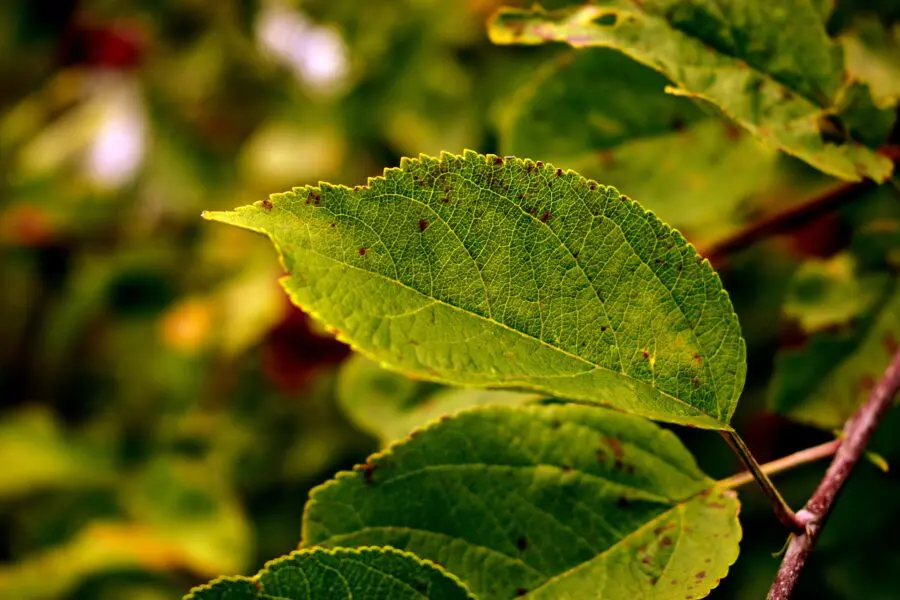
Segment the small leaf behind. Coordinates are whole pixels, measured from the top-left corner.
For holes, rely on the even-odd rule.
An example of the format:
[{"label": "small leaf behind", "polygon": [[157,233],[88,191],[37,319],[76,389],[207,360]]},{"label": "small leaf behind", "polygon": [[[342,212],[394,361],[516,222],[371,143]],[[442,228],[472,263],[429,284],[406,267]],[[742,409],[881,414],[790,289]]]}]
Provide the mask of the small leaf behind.
[{"label": "small leaf behind", "polygon": [[442,416],[452,414],[471,407],[485,405],[507,405],[516,406],[541,400],[542,395],[500,390],[489,390],[473,388],[454,388],[428,382],[412,380],[399,374],[382,368],[376,363],[356,353],[341,365],[338,382],[337,399],[347,415],[358,427],[378,437],[383,445],[403,437],[416,428]]}]

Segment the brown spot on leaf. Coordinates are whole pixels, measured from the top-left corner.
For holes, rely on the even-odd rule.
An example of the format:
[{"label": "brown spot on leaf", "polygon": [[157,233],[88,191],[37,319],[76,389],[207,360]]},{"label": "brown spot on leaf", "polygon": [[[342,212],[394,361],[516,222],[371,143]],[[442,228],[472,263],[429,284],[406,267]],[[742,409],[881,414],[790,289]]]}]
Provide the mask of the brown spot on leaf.
[{"label": "brown spot on leaf", "polygon": [[516,542],[517,548],[521,551],[525,551],[528,547],[528,542],[527,538],[523,537],[519,537]]},{"label": "brown spot on leaf", "polygon": [[668,537],[665,537],[660,540],[660,545],[664,547],[668,547],[668,546],[672,545],[672,539]]},{"label": "brown spot on leaf", "polygon": [[526,589],[522,588],[518,588],[516,591],[516,595],[519,596],[523,596],[527,594],[528,592]]},{"label": "brown spot on leaf", "polygon": [[562,170],[561,168],[557,168],[555,173],[557,177],[561,177],[562,175]]},{"label": "brown spot on leaf", "polygon": [[692,385],[693,389],[697,389],[699,388],[701,384],[701,380],[697,377],[693,377],[691,380]]},{"label": "brown spot on leaf", "polygon": [[705,578],[706,576],[706,572],[704,571],[699,571],[695,576],[696,578],[701,580]]},{"label": "brown spot on leaf", "polygon": [[658,581],[658,577],[657,577],[653,576],[655,577],[650,577],[649,582],[651,586],[655,586]]},{"label": "brown spot on leaf", "polygon": [[536,161],[536,165],[538,168],[543,167],[543,162],[539,160],[540,161]]},{"label": "brown spot on leaf", "polygon": [[597,184],[593,182],[590,182],[589,187],[590,190],[592,191],[596,190]]},{"label": "brown spot on leaf", "polygon": [[373,485],[374,483],[373,477],[375,472],[379,467],[379,465],[367,462],[359,467],[363,474],[363,480],[365,485]]},{"label": "brown spot on leaf", "polygon": [[429,224],[427,220],[423,219],[419,219],[419,231],[424,232],[427,228]]},{"label": "brown spot on leaf", "polygon": [[565,473],[569,473],[572,471],[572,467],[568,465],[562,465],[562,471]]},{"label": "brown spot on leaf", "polygon": [[273,207],[273,203],[268,199],[264,199],[261,204],[264,209],[268,211],[272,209]]},{"label": "brown spot on leaf", "polygon": [[504,159],[501,157],[500,156],[496,156],[493,161],[494,165],[501,165],[504,163]]},{"label": "brown spot on leaf", "polygon": [[358,248],[358,252],[360,256],[365,256],[367,252],[367,248],[363,247]]},{"label": "brown spot on leaf", "polygon": [[641,351],[642,355],[645,360],[649,360],[650,356],[649,351],[646,349],[642,349]]},{"label": "brown spot on leaf", "polygon": [[549,211],[545,211],[541,217],[541,221],[545,223],[548,222],[551,216],[551,212]]},{"label": "brown spot on leaf", "polygon": [[862,391],[868,391],[875,387],[875,379],[871,376],[868,375],[861,378],[859,385]]},{"label": "brown spot on leaf", "polygon": [[883,338],[883,345],[887,352],[892,355],[896,353],[900,347],[897,340],[894,336],[892,332],[886,332]]},{"label": "brown spot on leaf", "polygon": [[739,139],[742,135],[742,131],[740,127],[730,122],[726,122],[724,125],[724,132],[726,137],[730,140],[735,141]]}]

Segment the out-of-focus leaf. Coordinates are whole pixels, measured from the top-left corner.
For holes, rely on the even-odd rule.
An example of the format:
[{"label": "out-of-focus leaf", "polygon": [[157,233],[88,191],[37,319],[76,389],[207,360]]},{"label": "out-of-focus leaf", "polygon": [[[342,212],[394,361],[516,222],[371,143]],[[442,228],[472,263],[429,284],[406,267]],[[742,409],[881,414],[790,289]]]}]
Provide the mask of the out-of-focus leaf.
[{"label": "out-of-focus leaf", "polygon": [[0,566],[0,597],[21,600],[56,600],[64,597],[89,577],[99,574],[131,569],[140,569],[148,571],[166,571],[171,569],[190,567],[179,543],[145,526],[123,522],[97,522],[87,527],[66,544],[43,551],[12,564]]},{"label": "out-of-focus leaf", "polygon": [[240,504],[221,473],[200,462],[160,458],[147,466],[127,487],[123,495],[123,503],[127,512],[133,519],[178,550],[182,564],[193,571],[208,576],[224,573],[239,572],[246,568],[252,549],[251,531]]},{"label": "out-of-focus leaf", "polygon": [[49,411],[36,406],[16,412],[5,412],[0,419],[0,460],[5,466],[0,471],[0,498],[7,499],[22,496],[38,490],[75,488],[106,483],[110,481],[113,475],[107,455],[73,439],[65,433]]},{"label": "out-of-focus leaf", "polygon": [[208,218],[263,233],[272,239],[290,276],[281,280],[295,304],[337,330],[337,337],[396,370],[440,382],[481,387],[525,388],[563,398],[606,404],[654,419],[726,430],[745,380],[745,350],[737,318],[715,272],[679,234],[615,190],[542,163],[468,153],[411,159],[354,189],[329,185],[301,188],[232,212],[205,214]]},{"label": "out-of-focus leaf", "polygon": [[383,445],[403,437],[416,428],[445,415],[450,415],[471,407],[485,405],[503,405],[516,406],[541,400],[541,395],[499,390],[489,390],[466,388],[452,388],[433,383],[413,380],[382,368],[374,362],[356,353],[342,365],[338,382],[337,398],[348,417],[361,429],[377,436]]},{"label": "out-of-focus leaf", "polygon": [[674,435],[641,418],[596,407],[570,406],[486,407],[470,410],[433,424],[385,452],[373,456],[353,472],[345,472],[312,492],[304,514],[303,543],[329,546],[391,545],[440,563],[484,600],[526,596],[530,598],[644,598],[704,597],[737,558],[740,529],[737,519],[738,502],[733,492],[716,490]]},{"label": "out-of-focus leaf", "polygon": [[888,30],[878,19],[870,17],[857,17],[852,29],[842,33],[839,39],[843,46],[847,68],[850,74],[870,87],[875,105],[881,108],[894,108],[900,100],[900,22]]},{"label": "out-of-focus leaf", "polygon": [[857,274],[857,264],[852,255],[844,253],[827,260],[810,260],[804,263],[795,274],[783,306],[785,316],[797,320],[805,331],[810,332],[844,324],[869,310],[883,294],[887,277],[875,275],[862,277]]},{"label": "out-of-focus leaf", "polygon": [[776,370],[770,387],[772,407],[793,419],[826,429],[839,428],[865,400],[900,345],[900,285],[892,282],[871,313],[850,328],[812,335],[802,348],[782,350],[776,360]]},{"label": "out-of-focus leaf", "polygon": [[293,600],[352,600],[359,597],[368,600],[475,600],[458,580],[434,563],[424,561],[412,554],[389,548],[370,548],[357,549],[316,549],[302,550],[270,562],[254,578],[238,577],[224,578],[194,589],[184,600],[262,600],[266,599]]},{"label": "out-of-focus leaf", "polygon": [[522,156],[539,155],[624,190],[665,221],[680,229],[699,249],[711,248],[758,218],[799,205],[836,187],[841,182],[818,174],[760,142],[737,127],[706,116],[688,99],[662,94],[666,79],[652,70],[609,49],[588,48],[550,59],[510,101],[500,134],[504,153]]},{"label": "out-of-focus leaf", "polygon": [[492,41],[503,44],[540,44],[558,40],[579,47],[611,47],[664,74],[674,85],[667,89],[674,94],[709,101],[734,121],[760,137],[765,143],[795,156],[830,175],[853,181],[866,177],[883,182],[892,170],[891,161],[849,138],[837,144],[823,139],[822,124],[836,110],[834,103],[842,82],[843,70],[840,47],[829,39],[819,15],[809,0],[783,1],[771,10],[757,11],[755,3],[742,1],[719,4],[697,1],[654,0],[635,3],[624,0],[611,0],[547,12],[538,7],[532,10],[500,9],[489,26]]}]

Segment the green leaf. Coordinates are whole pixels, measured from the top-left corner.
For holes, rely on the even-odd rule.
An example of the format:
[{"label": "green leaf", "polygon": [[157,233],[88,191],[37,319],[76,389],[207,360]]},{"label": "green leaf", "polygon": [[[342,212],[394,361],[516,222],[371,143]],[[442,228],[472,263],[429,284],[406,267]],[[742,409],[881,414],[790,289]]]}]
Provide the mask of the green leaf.
[{"label": "green leaf", "polygon": [[858,276],[856,261],[851,254],[844,253],[827,260],[810,260],[801,265],[794,277],[788,290],[783,309],[785,316],[796,320],[806,332],[810,332],[844,324],[871,309],[885,290],[886,277],[877,275]]},{"label": "green leaf", "polygon": [[854,78],[869,85],[875,105],[881,108],[894,108],[900,100],[900,24],[896,24],[889,30],[875,17],[856,17],[852,30],[842,33],[839,39],[843,46],[848,70]]},{"label": "green leaf", "polygon": [[801,348],[782,350],[776,361],[776,370],[771,385],[771,401],[774,408],[795,420],[827,429],[839,428],[866,399],[873,386],[880,378],[900,344],[900,284],[892,283],[888,291],[872,313],[851,328],[813,335]]},{"label": "green leaf", "polygon": [[337,398],[348,417],[361,429],[378,437],[384,445],[391,441],[402,438],[416,428],[442,416],[456,413],[467,408],[484,405],[505,405],[516,406],[542,399],[541,395],[523,393],[501,390],[488,390],[468,388],[451,388],[428,382],[413,380],[382,368],[376,363],[357,353],[344,362],[339,373]]},{"label": "green leaf", "polygon": [[110,484],[114,479],[114,473],[108,457],[100,447],[92,447],[80,439],[67,435],[52,413],[41,407],[31,407],[13,412],[5,412],[0,419],[0,456],[13,457],[0,472],[0,499],[5,500],[19,498],[38,491],[71,489]]},{"label": "green leaf", "polygon": [[662,73],[674,85],[666,90],[673,94],[709,101],[733,120],[772,146],[795,156],[830,175],[854,181],[867,177],[881,182],[890,176],[892,162],[853,140],[845,140],[839,144],[824,140],[822,126],[837,110],[833,103],[842,83],[843,69],[840,47],[828,38],[818,10],[807,0],[783,1],[771,10],[760,11],[754,2],[713,3],[708,0],[677,1],[671,0],[646,0],[640,3],[623,0],[610,0],[595,4],[572,6],[557,11],[501,9],[489,25],[491,40],[500,44],[541,44],[558,40],[576,47],[611,47]]},{"label": "green leaf", "polygon": [[321,549],[302,550],[268,563],[254,578],[238,577],[223,578],[193,590],[184,600],[335,600],[361,598],[368,600],[474,600],[460,582],[435,564],[420,559],[413,555],[390,548],[363,548],[358,550],[348,549],[327,550]]},{"label": "green leaf", "polygon": [[302,187],[230,213],[207,213],[205,217],[267,234],[278,249],[289,276],[281,280],[295,304],[335,329],[338,337],[392,369],[444,383],[479,387],[526,388],[562,398],[609,405],[650,418],[714,429],[726,429],[743,385],[746,370],[745,349],[736,315],[716,273],[680,235],[617,191],[548,164],[471,153],[409,159],[353,190],[341,186]]},{"label": "green leaf", "polygon": [[325,546],[390,545],[438,562],[461,579],[482,600],[525,596],[529,598],[676,598],[704,596],[724,576],[737,555],[740,529],[737,519],[738,501],[732,492],[716,489],[675,436],[644,419],[595,407],[560,405],[552,406],[477,408],[433,424],[404,442],[370,458],[366,464],[312,491],[304,515],[303,542]]},{"label": "green leaf", "polygon": [[[843,184],[771,148],[737,126],[704,115],[690,99],[663,94],[666,78],[619,53],[605,48],[588,48],[561,54],[547,61],[507,104],[500,133],[503,153],[525,156],[540,154],[550,161],[565,164],[587,176],[598,178],[628,193],[686,235],[700,249],[712,248],[745,228],[749,223],[803,204]],[[697,201],[702,197],[716,201]]]}]

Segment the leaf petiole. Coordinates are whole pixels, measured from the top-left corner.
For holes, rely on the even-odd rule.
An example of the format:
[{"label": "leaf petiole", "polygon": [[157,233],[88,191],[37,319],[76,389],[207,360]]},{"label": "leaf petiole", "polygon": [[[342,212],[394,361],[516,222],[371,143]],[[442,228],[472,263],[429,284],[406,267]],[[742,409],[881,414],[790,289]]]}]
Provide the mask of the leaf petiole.
[{"label": "leaf petiole", "polygon": [[[733,430],[725,430],[720,432],[722,436],[748,469],[750,477],[755,480],[769,499],[777,517],[782,523],[792,531],[800,533],[805,531],[806,522],[798,517],[796,513],[791,509],[767,474],[767,470],[773,473],[778,470],[766,469],[756,461],[743,439]],[[835,439],[836,446],[831,450],[831,455],[835,452],[841,441]],[[784,470],[790,466],[783,466],[780,470]],[[735,485],[739,485],[744,482],[741,481]]]}]

